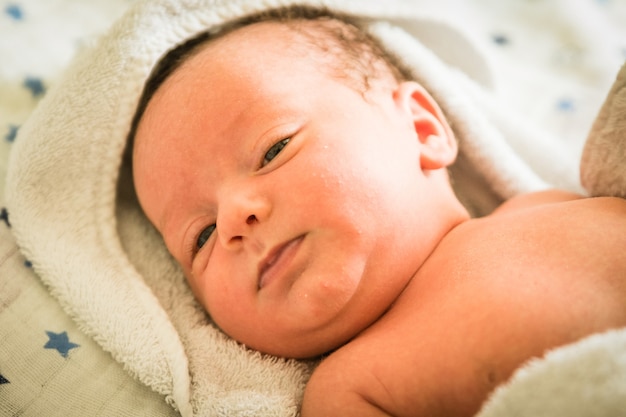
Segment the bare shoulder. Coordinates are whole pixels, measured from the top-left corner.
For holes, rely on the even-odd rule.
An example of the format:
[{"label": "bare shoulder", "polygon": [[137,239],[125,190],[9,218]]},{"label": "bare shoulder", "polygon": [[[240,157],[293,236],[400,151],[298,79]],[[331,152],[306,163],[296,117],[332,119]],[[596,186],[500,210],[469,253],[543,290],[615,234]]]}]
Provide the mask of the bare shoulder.
[{"label": "bare shoulder", "polygon": [[548,190],[521,194],[508,200],[498,207],[494,212],[494,214],[499,214],[535,206],[584,199],[584,197],[578,194],[562,190],[552,189]]},{"label": "bare shoulder", "polygon": [[615,253],[617,255],[623,253],[619,245],[626,242],[626,200],[618,197],[599,197],[585,198],[571,193],[556,191],[547,191],[517,197],[505,203],[486,219],[494,226],[502,224],[519,229],[526,230],[525,234],[535,236],[534,246],[557,244],[575,253],[577,249],[587,251],[588,255],[603,249],[605,254]]},{"label": "bare shoulder", "polygon": [[485,258],[506,255],[507,263],[546,277],[553,281],[563,280],[591,286],[600,286],[610,283],[619,286],[620,296],[626,296],[626,248],[626,199],[615,197],[601,197],[585,198],[573,194],[555,191],[550,191],[518,197],[506,203],[492,214],[468,228],[472,232],[464,234],[468,239],[470,234],[481,236],[481,241],[477,243]]},{"label": "bare shoulder", "polygon": [[[478,301],[486,317],[490,317],[491,330],[502,326],[497,332],[488,330],[481,339],[481,351],[490,352],[489,356],[507,364],[509,373],[525,359],[541,355],[548,349],[572,342],[591,334],[626,326],[626,250],[626,200],[615,197],[583,198],[558,192],[526,196],[490,216],[471,224],[459,235],[449,252],[457,252],[457,260],[448,272],[451,275],[468,277],[467,282],[457,287],[459,291]],[[511,339],[519,340],[515,349],[507,348]],[[480,328],[473,328],[472,332],[481,332]]]},{"label": "bare shoulder", "polygon": [[583,198],[572,193],[544,192],[518,197],[490,216],[469,221],[459,226],[443,240],[387,314],[354,340],[329,356],[314,373],[305,391],[302,416],[386,416],[390,415],[459,416],[473,415],[493,388],[507,379],[515,369],[532,357],[540,357],[549,349],[575,341],[590,334],[626,325],[626,229],[626,200],[612,197]]},{"label": "bare shoulder", "polygon": [[[576,341],[591,334],[626,326],[626,239],[626,200],[612,197],[581,198],[577,196],[558,193],[525,196],[501,211],[480,219],[471,220],[459,226],[440,245],[407,290],[405,298],[396,304],[405,317],[416,316],[410,327],[422,329],[420,346],[429,346],[418,353],[432,352],[433,357],[426,365],[446,370],[455,369],[458,393],[473,387],[485,387],[476,397],[484,399],[488,391],[508,378],[512,372],[530,358],[542,356],[547,350]],[[439,361],[439,354],[445,355],[447,361]],[[461,347],[454,354],[451,347]],[[437,341],[446,340],[446,345]]]},{"label": "bare shoulder", "polygon": [[567,191],[554,189],[518,195],[505,202],[492,213],[496,215],[504,214],[532,208],[546,208],[545,206],[556,204],[563,208],[562,203],[569,203],[565,205],[571,206],[584,207],[599,210],[614,210],[618,213],[624,214],[626,203],[626,199],[615,197],[585,197],[581,195]]}]

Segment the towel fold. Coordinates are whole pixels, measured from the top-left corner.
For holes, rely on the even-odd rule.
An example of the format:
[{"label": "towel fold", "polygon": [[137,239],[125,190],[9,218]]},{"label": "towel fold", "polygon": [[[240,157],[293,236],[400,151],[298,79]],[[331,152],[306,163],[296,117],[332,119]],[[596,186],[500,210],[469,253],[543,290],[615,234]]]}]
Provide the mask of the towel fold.
[{"label": "towel fold", "polygon": [[264,9],[298,3],[322,5],[360,17],[391,52],[397,55],[440,103],[460,143],[460,157],[452,172],[459,197],[475,215],[488,213],[500,202],[516,194],[554,186],[579,191],[577,158],[547,134],[531,128],[494,101],[488,90],[494,87],[489,61],[467,35],[443,19],[420,14],[417,9],[376,0],[150,0],[136,3],[95,45],[83,51],[42,101],[18,134],[11,156],[7,181],[6,197],[16,239],[42,280],[76,322],[134,376],[163,395],[184,415],[236,415],[297,416],[304,386],[316,363],[271,358],[246,349],[222,334],[210,321],[189,290],[180,270],[167,253],[158,234],[143,216],[135,198],[128,162],[124,157],[125,141],[144,83],[156,63],[169,49],[201,32],[238,17]]},{"label": "towel fold", "polygon": [[586,142],[581,161],[581,182],[591,195],[597,196],[606,195],[613,195],[626,198],[626,64],[624,64],[619,72],[613,85],[593,125]]}]

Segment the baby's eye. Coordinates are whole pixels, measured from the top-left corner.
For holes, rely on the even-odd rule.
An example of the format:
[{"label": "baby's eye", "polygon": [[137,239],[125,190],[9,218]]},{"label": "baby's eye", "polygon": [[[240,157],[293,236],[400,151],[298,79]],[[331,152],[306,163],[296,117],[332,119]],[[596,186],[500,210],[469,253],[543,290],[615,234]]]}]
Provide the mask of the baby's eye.
[{"label": "baby's eye", "polygon": [[199,235],[196,242],[196,247],[199,251],[209,239],[216,228],[216,224],[213,224],[203,229]]},{"label": "baby's eye", "polygon": [[291,138],[286,138],[272,145],[266,153],[263,160],[262,165],[263,166],[267,165],[270,162],[280,153],[289,142]]}]

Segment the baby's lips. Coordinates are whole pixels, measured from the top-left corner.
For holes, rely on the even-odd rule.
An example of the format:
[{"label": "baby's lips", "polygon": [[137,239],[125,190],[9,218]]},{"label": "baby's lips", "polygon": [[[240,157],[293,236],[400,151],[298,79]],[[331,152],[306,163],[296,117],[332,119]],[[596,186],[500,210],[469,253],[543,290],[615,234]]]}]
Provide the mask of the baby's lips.
[{"label": "baby's lips", "polygon": [[303,238],[303,235],[296,238],[278,245],[271,249],[267,255],[262,260],[259,264],[258,273],[258,287],[261,289],[267,286],[280,274],[281,270],[288,267],[296,253]]}]

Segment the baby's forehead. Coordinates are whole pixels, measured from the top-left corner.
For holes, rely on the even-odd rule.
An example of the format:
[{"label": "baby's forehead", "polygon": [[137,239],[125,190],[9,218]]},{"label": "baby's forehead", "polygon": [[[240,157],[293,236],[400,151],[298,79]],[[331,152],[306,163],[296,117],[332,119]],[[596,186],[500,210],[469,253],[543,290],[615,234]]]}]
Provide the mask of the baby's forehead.
[{"label": "baby's forehead", "polygon": [[[314,43],[308,42],[304,34],[316,29],[318,22],[301,20],[286,22],[275,21],[271,20],[249,24],[226,32],[208,40],[198,48],[198,52],[206,52],[225,53],[232,56],[246,52],[253,54],[245,56],[250,60],[254,60],[254,56],[268,49],[278,49],[284,54],[290,55],[297,53],[303,58],[310,56],[301,52],[310,52],[316,49]],[[254,49],[250,50],[249,46],[254,46]]]},{"label": "baby's forehead", "polygon": [[[337,18],[313,19],[299,19],[284,20],[266,20],[232,28],[226,28],[223,33],[218,32],[192,52],[187,61],[201,54],[206,61],[223,61],[233,65],[233,72],[241,65],[254,65],[263,54],[273,54],[279,58],[287,58],[297,65],[303,65],[316,68],[319,74],[339,80],[361,93],[367,92],[376,81],[392,82],[400,79],[394,71],[395,67],[386,60],[383,52],[376,49],[375,41],[372,41],[363,29]],[[181,67],[185,66],[187,62],[182,62]]]},{"label": "baby's forehead", "polygon": [[170,78],[174,80],[179,76],[186,76],[185,72],[190,68],[210,71],[217,66],[223,67],[228,65],[234,73],[239,73],[244,68],[251,68],[260,67],[261,62],[266,62],[268,56],[274,56],[276,60],[284,58],[293,58],[296,53],[298,58],[306,59],[306,55],[296,51],[304,50],[294,35],[282,24],[271,22],[262,22],[240,28],[216,39],[212,39],[201,45],[182,62],[178,70],[174,72]]},{"label": "baby's forehead", "polygon": [[310,39],[311,31],[306,35],[300,29],[306,26],[315,25],[316,22],[300,21],[287,23],[275,21],[264,21],[243,26],[219,36],[208,40],[201,44],[182,61],[178,69],[173,72],[163,83],[168,84],[175,83],[183,77],[199,75],[198,71],[209,70],[217,65],[221,66],[228,65],[235,74],[245,68],[263,68],[267,70],[267,57],[274,57],[277,66],[279,61],[288,61],[295,65],[294,70],[301,65],[305,67],[326,68],[326,75],[331,76],[330,68],[341,67],[336,57],[329,54],[324,54],[323,49],[312,43]]}]

